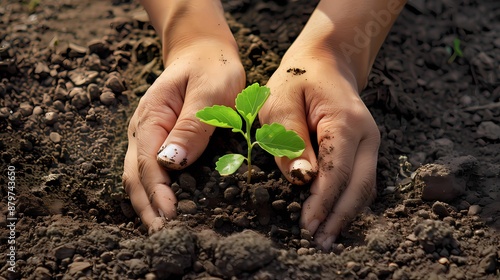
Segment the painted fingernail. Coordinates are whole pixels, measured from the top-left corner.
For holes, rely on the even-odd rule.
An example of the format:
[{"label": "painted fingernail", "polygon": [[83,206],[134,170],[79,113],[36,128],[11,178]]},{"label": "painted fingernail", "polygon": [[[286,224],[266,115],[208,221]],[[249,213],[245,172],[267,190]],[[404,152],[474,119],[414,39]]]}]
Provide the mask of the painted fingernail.
[{"label": "painted fingernail", "polygon": [[314,234],[319,226],[320,222],[319,220],[315,219],[310,222],[309,223],[306,227],[306,228],[309,232],[310,234],[314,235]]},{"label": "painted fingernail", "polygon": [[322,248],[327,252],[331,250],[331,247],[336,238],[336,236],[330,236],[324,240],[321,244]]},{"label": "painted fingernail", "polygon": [[312,179],[314,178],[316,174],[313,170],[312,166],[309,161],[308,161],[304,159],[298,159],[294,161],[293,161],[290,168],[290,176],[293,181],[294,184],[303,184],[308,183]]},{"label": "painted fingernail", "polygon": [[175,169],[179,169],[183,167],[187,164],[187,159],[186,157],[187,153],[184,148],[175,144],[171,144],[160,150],[157,156],[157,160],[164,166],[168,168]]}]

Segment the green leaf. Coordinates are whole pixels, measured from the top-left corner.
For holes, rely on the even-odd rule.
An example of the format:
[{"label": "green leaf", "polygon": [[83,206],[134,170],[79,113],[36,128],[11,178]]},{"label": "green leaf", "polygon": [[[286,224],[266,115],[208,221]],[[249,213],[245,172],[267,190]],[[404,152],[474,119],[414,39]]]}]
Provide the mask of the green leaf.
[{"label": "green leaf", "polygon": [[269,96],[270,94],[270,89],[265,86],[261,86],[260,87],[258,83],[254,83],[246,88],[237,96],[236,101],[236,108],[238,112],[242,115],[246,122],[250,125],[253,123],[259,111]]},{"label": "green leaf", "polygon": [[454,52],[455,52],[457,56],[462,57],[463,57],[463,55],[462,51],[460,47],[461,42],[460,39],[456,38],[453,41],[453,46]]},{"label": "green leaf", "polygon": [[240,116],[236,111],[229,107],[220,105],[215,105],[211,107],[206,107],[196,113],[196,117],[200,119],[203,122],[213,126],[224,128],[231,128],[241,130],[242,126],[242,121]]},{"label": "green leaf", "polygon": [[216,168],[215,169],[219,172],[221,176],[224,176],[232,174],[239,168],[245,159],[246,158],[242,155],[238,154],[228,154],[219,158],[219,159],[216,164]]},{"label": "green leaf", "polygon": [[287,130],[281,124],[273,123],[270,125],[266,124],[264,125],[256,131],[256,138],[257,142],[264,150],[268,152],[274,156],[281,157],[285,156],[291,159],[298,157],[301,155],[305,148],[305,143],[303,139],[295,132],[291,130]]}]

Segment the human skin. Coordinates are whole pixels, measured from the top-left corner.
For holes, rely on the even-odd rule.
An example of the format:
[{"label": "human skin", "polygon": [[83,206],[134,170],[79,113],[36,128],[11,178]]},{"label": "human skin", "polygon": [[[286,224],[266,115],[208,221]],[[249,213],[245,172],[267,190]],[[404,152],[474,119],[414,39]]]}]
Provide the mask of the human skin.
[{"label": "human skin", "polygon": [[[272,93],[259,114],[260,123],[278,122],[297,132],[306,141],[306,149],[299,159],[276,158],[277,166],[292,183],[305,184],[311,180],[311,194],[302,207],[301,226],[315,235],[316,243],[325,250],[329,249],[347,223],[374,199],[376,194],[375,184],[377,155],[380,137],[376,123],[358,94],[365,87],[372,64],[391,26],[406,2],[399,0],[321,0],[301,33],[283,57],[280,65],[267,84]],[[149,15],[153,25],[162,39],[165,70],[140,101],[129,125],[129,146],[126,154],[123,181],[135,210],[147,226],[153,230],[162,226],[163,217],[174,219],[176,198],[169,187],[168,169],[181,169],[195,161],[206,147],[214,128],[202,123],[194,115],[199,109],[216,104],[233,106],[235,96],[245,85],[245,74],[238,57],[237,46],[227,26],[219,0],[182,1],[178,0],[143,0],[142,3]],[[319,150],[315,152],[310,137],[311,132],[317,134]],[[295,75],[289,68],[306,70],[302,75]],[[306,176],[292,176],[298,172]],[[219,59],[223,54],[225,62]]]}]

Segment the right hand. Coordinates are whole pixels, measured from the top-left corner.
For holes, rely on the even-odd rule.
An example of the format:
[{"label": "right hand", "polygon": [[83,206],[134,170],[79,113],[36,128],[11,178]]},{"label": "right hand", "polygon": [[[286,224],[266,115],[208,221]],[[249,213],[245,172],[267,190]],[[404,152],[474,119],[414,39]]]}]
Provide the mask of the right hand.
[{"label": "right hand", "polygon": [[204,107],[216,104],[234,106],[235,97],[245,86],[245,72],[240,60],[236,44],[206,38],[199,40],[191,40],[188,45],[168,54],[165,63],[165,69],[141,99],[137,108],[129,123],[128,132],[129,144],[124,163],[123,184],[136,212],[151,232],[163,227],[165,219],[170,219],[176,217],[176,198],[169,186],[171,182],[167,169],[176,170],[184,168],[194,162],[204,151],[215,128],[200,122],[195,116],[196,112]]}]

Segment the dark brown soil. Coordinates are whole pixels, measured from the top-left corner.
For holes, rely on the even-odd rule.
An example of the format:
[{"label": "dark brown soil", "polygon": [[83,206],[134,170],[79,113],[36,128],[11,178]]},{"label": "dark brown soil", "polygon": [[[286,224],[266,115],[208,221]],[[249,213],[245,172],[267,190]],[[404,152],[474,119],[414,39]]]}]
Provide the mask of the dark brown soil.
[{"label": "dark brown soil", "polygon": [[[225,130],[216,131],[207,150],[197,163],[176,174],[172,187],[179,199],[177,220],[170,222],[164,230],[149,236],[132,209],[121,183],[127,123],[140,97],[161,72],[160,45],[138,4],[127,1],[24,1],[2,0],[0,7],[0,132],[1,163],[0,279],[357,279],[499,279],[500,270],[500,3],[495,1],[410,1],[390,33],[373,67],[368,88],[361,94],[378,123],[382,137],[378,168],[378,197],[371,207],[360,214],[327,253],[318,250],[310,233],[298,227],[302,203],[308,195],[308,187],[290,185],[280,173],[271,157],[257,149],[253,184],[246,184],[244,174],[221,178],[214,170],[214,160],[228,151],[243,152],[242,141]],[[232,30],[238,42],[248,81],[264,84],[279,64],[280,57],[300,31],[317,1],[239,1],[225,0],[224,4]],[[463,56],[450,61],[454,39],[460,39]],[[303,70],[295,67],[291,72],[299,76]]]}]

